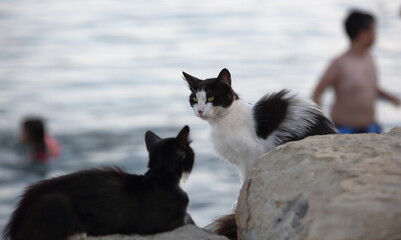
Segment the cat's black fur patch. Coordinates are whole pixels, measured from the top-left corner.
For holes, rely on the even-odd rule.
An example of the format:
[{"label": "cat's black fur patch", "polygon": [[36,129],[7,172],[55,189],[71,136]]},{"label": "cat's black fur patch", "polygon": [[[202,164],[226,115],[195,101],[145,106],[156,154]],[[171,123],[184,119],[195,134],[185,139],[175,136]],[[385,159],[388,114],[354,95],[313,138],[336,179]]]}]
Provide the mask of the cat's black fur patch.
[{"label": "cat's black fur patch", "polygon": [[238,95],[235,93],[231,87],[231,77],[227,69],[223,69],[217,78],[212,78],[201,80],[188,74],[183,72],[184,77],[187,81],[191,92],[189,99],[191,106],[197,103],[194,99],[196,93],[201,91],[205,91],[207,97],[215,97],[211,104],[214,106],[218,106],[226,108],[230,106],[234,101],[239,99]]},{"label": "cat's black fur patch", "polygon": [[287,90],[283,90],[276,93],[266,95],[262,98],[254,105],[253,109],[253,113],[256,125],[256,133],[259,138],[265,139],[273,132],[278,129],[278,128],[285,118],[286,117],[289,104],[289,100],[285,97],[288,93]]},{"label": "cat's black fur patch", "polygon": [[107,168],[86,170],[42,181],[26,189],[4,232],[5,239],[16,240],[66,240],[68,236],[77,233],[86,233],[93,236],[107,235],[116,233],[125,234],[151,234],[171,230],[184,224],[185,219],[192,219],[187,216],[186,210],[189,200],[187,195],[179,186],[182,171],[190,173],[194,160],[194,153],[189,145],[188,137],[189,129],[186,125],[181,131],[176,138],[162,139],[149,131],[146,135],[146,142],[149,153],[149,170],[143,175],[136,175],[130,174],[118,168]]},{"label": "cat's black fur patch", "polygon": [[313,127],[309,128],[307,134],[303,137],[315,135],[336,134],[337,133],[336,129],[332,122],[326,117],[322,114],[320,113],[319,115],[318,113],[314,111],[310,111],[310,116],[314,118],[316,122],[315,123]]},{"label": "cat's black fur patch", "polygon": [[[302,113],[298,113],[300,123],[293,123],[299,125],[303,123],[302,131],[296,131],[291,128],[285,128],[281,125],[288,119],[288,115],[291,114],[289,106],[294,105],[297,100],[295,96],[291,96],[289,90],[282,90],[276,93],[268,94],[261,99],[254,105],[253,110],[256,127],[256,132],[258,137],[265,139],[272,133],[277,130],[275,141],[277,145],[292,141],[300,140],[308,136],[316,135],[335,134],[336,132],[335,128],[332,122],[326,117],[316,108],[311,105],[304,109]],[[304,124],[309,121],[314,123],[312,124]]]},{"label": "cat's black fur patch", "polygon": [[300,134],[296,132],[291,131],[288,129],[283,129],[282,132],[287,133],[283,136],[282,134],[277,140],[277,145],[292,141],[296,141],[304,139],[305,137],[317,135],[336,134],[336,130],[332,126],[332,122],[325,117],[312,112],[310,116],[312,118],[313,118],[317,119],[316,124],[312,126],[313,127],[307,129],[307,131],[302,134]]}]

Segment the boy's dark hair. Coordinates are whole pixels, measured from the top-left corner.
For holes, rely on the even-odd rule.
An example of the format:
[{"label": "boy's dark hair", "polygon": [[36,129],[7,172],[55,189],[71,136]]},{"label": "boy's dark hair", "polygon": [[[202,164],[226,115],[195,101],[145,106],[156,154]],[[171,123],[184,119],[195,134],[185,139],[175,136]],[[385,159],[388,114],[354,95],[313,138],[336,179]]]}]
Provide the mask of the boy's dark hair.
[{"label": "boy's dark hair", "polygon": [[39,152],[43,152],[46,150],[45,141],[45,135],[46,133],[44,124],[44,120],[38,117],[29,117],[24,120],[22,124],[23,128],[27,134],[28,140],[31,144],[33,144],[35,150]]},{"label": "boy's dark hair", "polygon": [[349,14],[345,21],[345,28],[346,32],[351,40],[353,40],[358,34],[361,31],[369,29],[375,20],[373,15],[369,13],[357,10],[354,10]]}]

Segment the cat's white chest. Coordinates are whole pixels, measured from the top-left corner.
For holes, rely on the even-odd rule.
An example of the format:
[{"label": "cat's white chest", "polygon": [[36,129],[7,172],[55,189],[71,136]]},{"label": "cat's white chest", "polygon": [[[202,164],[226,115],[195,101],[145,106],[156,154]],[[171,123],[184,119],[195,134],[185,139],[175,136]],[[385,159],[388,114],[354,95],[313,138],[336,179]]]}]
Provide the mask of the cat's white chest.
[{"label": "cat's white chest", "polygon": [[226,115],[223,121],[211,123],[212,129],[212,140],[215,150],[220,157],[230,162],[238,167],[241,173],[242,177],[246,176],[247,171],[252,167],[253,163],[259,156],[272,148],[266,141],[257,137],[256,135],[252,111],[252,106],[242,103],[238,103],[230,112],[230,114]]},{"label": "cat's white chest", "polygon": [[244,127],[242,127],[238,129],[213,129],[212,134],[213,144],[215,149],[219,156],[237,166],[242,170],[244,168],[248,168],[250,163],[252,158],[253,160],[257,154],[254,153],[260,152],[259,147],[254,138]]}]

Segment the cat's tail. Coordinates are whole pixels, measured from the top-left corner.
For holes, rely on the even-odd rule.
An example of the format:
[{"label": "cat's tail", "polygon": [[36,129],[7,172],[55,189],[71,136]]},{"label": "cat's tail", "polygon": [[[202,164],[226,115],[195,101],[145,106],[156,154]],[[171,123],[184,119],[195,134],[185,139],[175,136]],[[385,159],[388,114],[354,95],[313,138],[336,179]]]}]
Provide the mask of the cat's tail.
[{"label": "cat's tail", "polygon": [[214,222],[204,228],[216,234],[225,236],[231,240],[237,240],[237,227],[235,218],[235,214],[231,214],[220,217],[214,221]]},{"label": "cat's tail", "polygon": [[60,194],[48,194],[42,196],[37,199],[24,199],[19,204],[11,217],[9,222],[5,228],[3,235],[4,239],[9,240],[65,240],[70,235],[75,232],[78,220],[76,213],[75,214],[71,200],[67,197]]}]

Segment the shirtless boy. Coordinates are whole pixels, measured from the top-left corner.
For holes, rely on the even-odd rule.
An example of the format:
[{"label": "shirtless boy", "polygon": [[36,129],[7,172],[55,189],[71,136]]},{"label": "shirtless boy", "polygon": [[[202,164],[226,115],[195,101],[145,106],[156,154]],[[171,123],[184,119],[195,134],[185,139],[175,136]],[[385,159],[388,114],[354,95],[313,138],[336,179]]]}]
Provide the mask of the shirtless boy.
[{"label": "shirtless boy", "polygon": [[376,123],[375,114],[375,101],[378,96],[398,106],[400,105],[400,99],[390,94],[379,88],[376,68],[372,57],[369,51],[375,40],[375,20],[373,16],[367,13],[357,11],[353,11],[347,18],[345,22],[345,29],[350,39],[350,46],[347,51],[333,61],[324,74],[317,86],[313,94],[313,100],[320,105],[320,99],[322,94],[327,87],[333,87],[335,91],[335,102],[331,110],[331,118],[336,125],[340,133],[356,133],[381,132],[380,126]]}]

